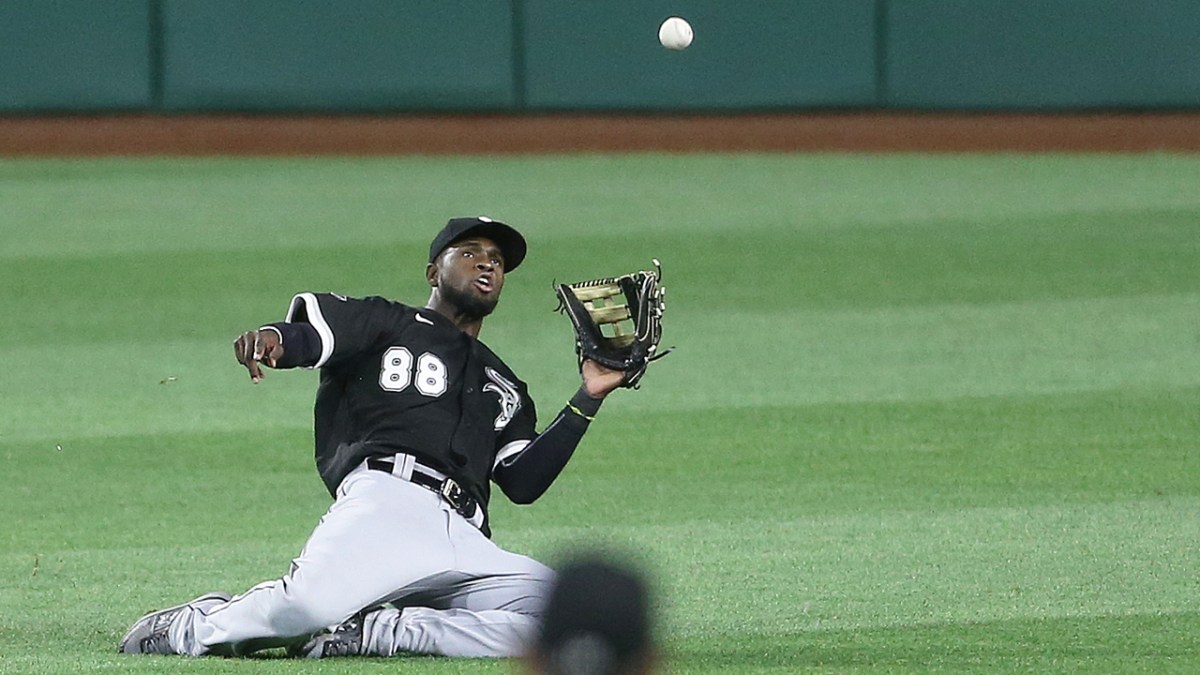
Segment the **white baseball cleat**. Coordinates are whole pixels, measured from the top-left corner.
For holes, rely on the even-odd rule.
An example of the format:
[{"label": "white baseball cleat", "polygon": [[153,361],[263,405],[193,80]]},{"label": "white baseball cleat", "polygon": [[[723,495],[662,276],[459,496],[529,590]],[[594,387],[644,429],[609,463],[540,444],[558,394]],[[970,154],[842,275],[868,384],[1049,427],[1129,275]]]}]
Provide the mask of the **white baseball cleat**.
[{"label": "white baseball cleat", "polygon": [[120,642],[118,653],[131,654],[183,654],[170,645],[169,633],[174,621],[188,609],[204,609],[227,602],[231,599],[230,595],[219,592],[213,592],[198,597],[184,604],[150,613],[144,616],[135,623]]}]

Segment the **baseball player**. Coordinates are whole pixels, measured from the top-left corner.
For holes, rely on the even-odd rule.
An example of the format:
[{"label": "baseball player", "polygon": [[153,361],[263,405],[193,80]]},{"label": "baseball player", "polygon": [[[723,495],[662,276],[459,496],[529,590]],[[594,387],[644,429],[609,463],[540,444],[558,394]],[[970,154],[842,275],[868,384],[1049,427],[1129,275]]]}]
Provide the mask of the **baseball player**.
[{"label": "baseball player", "polygon": [[314,419],[317,469],[335,500],[283,577],[259,584],[237,597],[217,592],[148,615],[136,622],[118,646],[121,653],[241,656],[260,649],[284,646],[292,653],[311,657],[419,653],[471,657],[501,657],[519,654],[534,633],[552,580],[552,570],[531,558],[503,550],[490,540],[488,509],[492,481],[515,503],[531,503],[543,494],[565,466],[607,394],[623,384],[627,374],[584,360],[581,387],[543,432],[537,434],[535,405],[521,379],[478,338],[484,320],[495,308],[507,276],[525,259],[526,241],[513,227],[485,217],[451,219],[432,241],[425,276],[432,290],[425,307],[413,307],[379,297],[351,298],[331,293],[301,293],[293,297],[284,320],[243,333],[234,343],[235,356],[256,384],[265,376],[262,367],[320,369]]}]

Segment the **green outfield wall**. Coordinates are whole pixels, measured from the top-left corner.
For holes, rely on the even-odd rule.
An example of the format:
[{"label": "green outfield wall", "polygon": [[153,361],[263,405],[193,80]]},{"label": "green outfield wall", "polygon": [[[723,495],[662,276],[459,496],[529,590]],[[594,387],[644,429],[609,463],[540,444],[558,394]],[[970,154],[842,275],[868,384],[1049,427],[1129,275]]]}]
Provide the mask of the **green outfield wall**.
[{"label": "green outfield wall", "polygon": [[[746,0],[417,0],[1,0],[0,5],[0,112],[158,111],[385,112],[715,111],[836,109],[1033,110],[1184,108],[1200,106],[1200,0]],[[695,26],[696,42],[685,52],[669,52],[656,43],[657,25],[669,15],[685,16]]]},{"label": "green outfield wall", "polygon": [[883,104],[894,107],[947,109],[1140,108],[1200,106],[1200,0],[896,0],[884,3]]},{"label": "green outfield wall", "polygon": [[[564,2],[560,0],[527,0],[521,4],[524,57],[524,102],[530,109],[700,109],[850,107],[870,106],[876,102],[876,0],[822,0],[816,3],[793,0],[756,0],[750,2],[639,0]],[[657,41],[657,29],[664,17],[681,14],[692,23],[697,36],[694,46],[683,52],[666,51]]]},{"label": "green outfield wall", "polygon": [[508,110],[514,107],[514,41],[512,3],[495,1],[411,0],[163,0],[162,5],[162,106],[172,110],[242,109],[259,110],[331,110],[344,109],[395,110],[448,109]]},{"label": "green outfield wall", "polygon": [[145,109],[154,105],[153,86],[158,74],[154,69],[151,6],[146,0],[0,0],[0,111]]}]

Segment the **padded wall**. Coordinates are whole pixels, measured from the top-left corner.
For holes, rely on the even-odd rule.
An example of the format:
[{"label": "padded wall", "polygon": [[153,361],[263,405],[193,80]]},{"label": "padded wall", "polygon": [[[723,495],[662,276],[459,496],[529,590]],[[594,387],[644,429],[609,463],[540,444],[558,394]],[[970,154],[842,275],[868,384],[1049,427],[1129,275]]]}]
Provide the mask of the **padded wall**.
[{"label": "padded wall", "polygon": [[1037,109],[1177,107],[1200,105],[1200,1],[1191,0],[888,0],[886,14],[886,90],[879,104],[902,108]]},{"label": "padded wall", "polygon": [[0,111],[114,110],[150,107],[153,103],[150,4],[144,0],[1,0],[0,5]]},{"label": "padded wall", "polygon": [[514,105],[513,76],[512,2],[508,0],[355,0],[346,3],[327,0],[163,0],[163,101],[168,109],[302,110],[306,111],[504,109]]},{"label": "padded wall", "polygon": [[[0,0],[0,113],[148,111],[385,112],[716,111],[844,109],[997,110],[1200,108],[1200,0],[756,0],[742,4],[723,0],[115,0]],[[657,44],[657,26],[669,15],[682,15],[695,26],[696,42],[685,52],[670,52]]]},{"label": "padded wall", "polygon": [[[524,100],[531,109],[716,109],[720,110],[873,105],[876,94],[876,0],[755,0],[749,3],[714,0],[523,0],[524,58]],[[686,18],[695,29],[695,41],[687,51],[671,52],[659,45],[656,32],[663,19],[675,14]]]}]

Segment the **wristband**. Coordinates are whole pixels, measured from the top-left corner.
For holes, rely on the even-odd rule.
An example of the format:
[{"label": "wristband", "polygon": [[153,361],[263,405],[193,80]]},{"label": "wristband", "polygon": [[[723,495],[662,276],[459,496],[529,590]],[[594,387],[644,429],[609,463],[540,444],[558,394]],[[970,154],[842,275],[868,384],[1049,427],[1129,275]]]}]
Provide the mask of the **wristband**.
[{"label": "wristband", "polygon": [[568,402],[568,408],[574,413],[589,422],[594,421],[594,416],[590,416],[586,414],[576,406]]},{"label": "wristband", "polygon": [[591,397],[587,392],[585,388],[581,386],[579,390],[574,394],[568,403],[568,408],[575,413],[589,422],[593,420],[604,400]]}]

